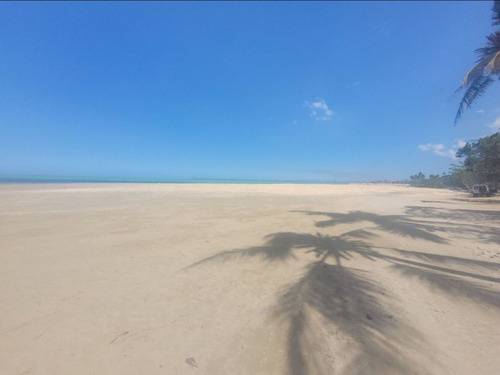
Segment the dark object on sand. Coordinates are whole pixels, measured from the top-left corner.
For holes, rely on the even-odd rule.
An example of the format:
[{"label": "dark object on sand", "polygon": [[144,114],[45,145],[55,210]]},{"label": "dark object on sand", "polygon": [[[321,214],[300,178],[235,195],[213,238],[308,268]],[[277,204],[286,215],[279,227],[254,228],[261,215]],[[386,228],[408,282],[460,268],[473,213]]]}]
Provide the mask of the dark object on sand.
[{"label": "dark object on sand", "polygon": [[474,184],[471,190],[471,194],[475,197],[480,196],[490,196],[491,194],[490,190],[488,185],[484,184],[476,184],[475,186]]},{"label": "dark object on sand", "polygon": [[192,357],[188,358],[186,358],[185,361],[187,364],[193,367],[196,367],[197,369],[198,366],[195,359]]}]

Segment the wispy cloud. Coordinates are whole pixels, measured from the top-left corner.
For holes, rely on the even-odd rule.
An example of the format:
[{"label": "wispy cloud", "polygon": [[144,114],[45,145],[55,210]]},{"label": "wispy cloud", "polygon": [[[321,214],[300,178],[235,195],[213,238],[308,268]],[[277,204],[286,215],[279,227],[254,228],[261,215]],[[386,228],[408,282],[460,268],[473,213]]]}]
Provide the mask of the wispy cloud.
[{"label": "wispy cloud", "polygon": [[480,109],[475,112],[479,114],[484,114],[485,112],[485,110],[484,109]]},{"label": "wispy cloud", "polygon": [[347,84],[346,88],[351,89],[351,88],[355,88],[361,85],[360,81],[354,81],[354,82]]},{"label": "wispy cloud", "polygon": [[378,33],[383,35],[387,35],[390,34],[391,31],[388,26],[387,23],[383,22],[385,23],[381,23],[374,26],[373,29]]},{"label": "wispy cloud", "polygon": [[305,100],[304,104],[310,111],[310,116],[317,120],[321,120],[325,121],[331,119],[334,113],[328,106],[324,99],[319,98],[312,102],[306,101]]},{"label": "wispy cloud", "polygon": [[497,117],[497,118],[494,122],[489,125],[489,127],[495,131],[500,131],[500,117]]},{"label": "wispy cloud", "polygon": [[426,152],[431,152],[438,156],[445,157],[449,157],[453,159],[453,160],[457,160],[456,153],[460,147],[465,146],[466,142],[461,140],[454,145],[450,148],[446,148],[444,144],[439,143],[435,144],[428,143],[419,145],[418,147],[421,151]]}]

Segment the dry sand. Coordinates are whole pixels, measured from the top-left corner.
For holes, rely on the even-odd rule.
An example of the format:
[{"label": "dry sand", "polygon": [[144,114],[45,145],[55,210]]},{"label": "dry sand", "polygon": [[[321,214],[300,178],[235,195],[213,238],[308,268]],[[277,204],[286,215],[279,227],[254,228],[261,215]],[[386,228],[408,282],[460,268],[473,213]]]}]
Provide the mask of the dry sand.
[{"label": "dry sand", "polygon": [[0,374],[290,374],[500,374],[500,198],[470,198],[466,193],[385,185],[251,185],[127,184],[2,184],[0,188]]}]

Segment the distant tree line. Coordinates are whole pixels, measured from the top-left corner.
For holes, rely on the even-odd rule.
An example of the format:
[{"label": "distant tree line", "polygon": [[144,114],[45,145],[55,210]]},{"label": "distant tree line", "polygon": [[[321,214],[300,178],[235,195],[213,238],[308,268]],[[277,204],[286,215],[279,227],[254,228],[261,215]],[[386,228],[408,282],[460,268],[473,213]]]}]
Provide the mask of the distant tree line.
[{"label": "distant tree line", "polygon": [[433,175],[425,176],[421,171],[417,174],[410,176],[409,184],[418,187],[441,188],[464,189],[470,190],[474,184],[487,184],[492,188],[496,189],[500,183],[500,132],[494,133],[496,134],[468,142],[456,152],[456,157],[464,157],[464,160],[458,164],[452,164],[448,173],[444,173],[441,175]]}]

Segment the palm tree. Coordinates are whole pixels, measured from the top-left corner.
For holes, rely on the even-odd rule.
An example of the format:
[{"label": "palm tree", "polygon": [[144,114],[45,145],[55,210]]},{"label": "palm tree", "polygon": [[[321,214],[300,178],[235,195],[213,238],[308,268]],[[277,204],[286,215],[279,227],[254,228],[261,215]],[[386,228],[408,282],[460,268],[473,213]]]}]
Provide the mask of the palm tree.
[{"label": "palm tree", "polygon": [[[466,90],[460,103],[455,119],[455,125],[461,117],[464,110],[470,108],[476,99],[485,92],[489,85],[494,82],[497,76],[500,78],[500,31],[495,31],[487,36],[487,42],[485,46],[474,51],[478,56],[475,66],[466,74],[460,87],[456,91]],[[500,25],[500,0],[495,0],[493,8],[492,23],[493,26]]]}]

